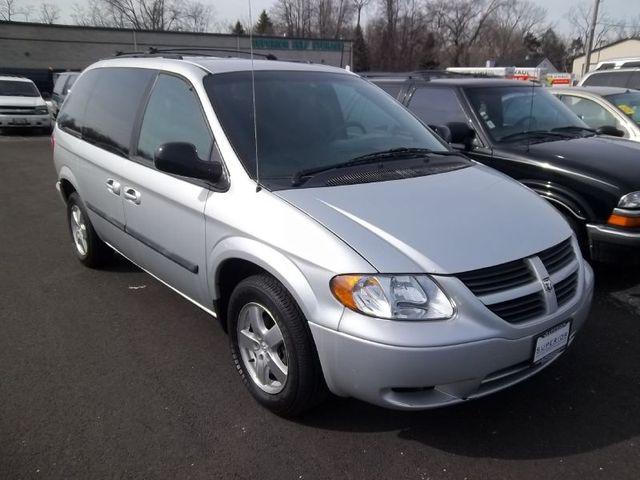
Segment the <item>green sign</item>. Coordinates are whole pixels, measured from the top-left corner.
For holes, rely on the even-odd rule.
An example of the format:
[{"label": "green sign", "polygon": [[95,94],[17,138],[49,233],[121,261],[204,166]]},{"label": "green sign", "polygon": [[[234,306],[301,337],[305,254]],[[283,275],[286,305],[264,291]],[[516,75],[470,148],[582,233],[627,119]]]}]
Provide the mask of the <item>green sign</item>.
[{"label": "green sign", "polygon": [[327,51],[341,51],[343,48],[343,41],[325,40],[315,40],[276,38],[253,38],[253,49],[270,50],[304,50]]}]

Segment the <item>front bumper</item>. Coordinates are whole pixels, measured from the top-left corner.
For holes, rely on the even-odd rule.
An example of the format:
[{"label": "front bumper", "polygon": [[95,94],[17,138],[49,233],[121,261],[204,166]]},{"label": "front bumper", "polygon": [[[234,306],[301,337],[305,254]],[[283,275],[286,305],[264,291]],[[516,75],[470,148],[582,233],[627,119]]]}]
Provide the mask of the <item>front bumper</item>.
[{"label": "front bumper", "polygon": [[591,257],[595,260],[600,261],[613,262],[623,257],[627,260],[631,259],[640,260],[640,230],[636,229],[623,229],[607,225],[595,224],[587,224],[587,228]]},{"label": "front bumper", "polygon": [[[571,319],[572,325],[569,343],[571,343],[587,318],[593,294],[593,274],[591,268],[584,262],[582,287],[572,304],[554,316],[523,330],[526,334],[517,338],[509,338],[511,333],[495,331],[484,339],[453,344],[424,347],[390,345],[365,339],[310,323],[327,383],[331,391],[337,395],[354,397],[370,403],[389,408],[411,410],[423,409],[449,405],[490,394],[526,379],[552,363],[562,352],[557,353],[542,363],[534,365],[530,364],[536,336],[561,322]],[[451,320],[452,336],[458,336],[460,328],[478,319],[455,318]],[[424,336],[424,323],[416,321],[416,329],[421,329],[419,335]],[[458,317],[468,315],[460,309]]]},{"label": "front bumper", "polygon": [[0,115],[0,128],[44,128],[51,127],[52,121],[49,114],[43,114],[41,115]]}]

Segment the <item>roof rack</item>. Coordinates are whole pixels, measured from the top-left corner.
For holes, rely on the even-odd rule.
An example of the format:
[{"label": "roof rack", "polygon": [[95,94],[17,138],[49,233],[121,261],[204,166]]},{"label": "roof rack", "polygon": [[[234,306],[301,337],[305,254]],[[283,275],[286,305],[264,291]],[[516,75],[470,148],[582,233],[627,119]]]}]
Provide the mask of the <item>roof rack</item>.
[{"label": "roof rack", "polygon": [[[221,56],[208,52],[251,55],[251,51],[208,47],[195,47],[165,48],[160,49],[151,47],[146,51],[137,51],[127,52],[117,51],[115,54],[116,57],[131,57],[136,58],[155,57],[181,59],[186,56],[195,52],[200,56],[206,56],[217,57]],[[262,57],[268,60],[277,60],[276,56],[272,54],[253,53],[254,56]],[[226,55],[230,58],[233,55]]]},{"label": "roof rack", "polygon": [[439,78],[500,78],[499,76],[493,75],[474,73],[453,72],[446,70],[418,70],[407,72],[362,72],[358,74],[365,78],[385,79],[394,80],[396,79],[401,80],[416,79],[426,81]]}]

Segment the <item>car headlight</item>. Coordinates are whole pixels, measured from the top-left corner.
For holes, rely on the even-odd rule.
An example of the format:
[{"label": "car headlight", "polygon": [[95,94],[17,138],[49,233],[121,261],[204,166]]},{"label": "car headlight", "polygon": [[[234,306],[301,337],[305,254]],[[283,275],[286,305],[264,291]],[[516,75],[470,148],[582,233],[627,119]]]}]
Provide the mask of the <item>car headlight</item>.
[{"label": "car headlight", "polygon": [[335,297],[345,306],[357,312],[371,316],[385,319],[408,320],[441,320],[451,318],[454,313],[453,304],[436,283],[426,275],[340,275],[333,278],[330,283],[331,290]]},{"label": "car headlight", "polygon": [[620,200],[618,204],[618,208],[640,208],[640,191],[632,192],[623,196]]},{"label": "car headlight", "polygon": [[48,114],[49,112],[48,108],[45,106],[38,106],[37,108],[36,106],[35,113],[38,114]]}]

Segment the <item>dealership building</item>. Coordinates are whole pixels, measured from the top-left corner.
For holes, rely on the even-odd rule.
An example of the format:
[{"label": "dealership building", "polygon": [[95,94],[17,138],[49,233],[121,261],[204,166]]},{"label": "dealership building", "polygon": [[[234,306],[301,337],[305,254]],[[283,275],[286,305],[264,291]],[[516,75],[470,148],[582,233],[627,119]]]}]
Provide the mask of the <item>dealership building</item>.
[{"label": "dealership building", "polygon": [[[177,32],[139,31],[121,29],[0,21],[0,73],[10,73],[22,75],[33,79],[42,91],[51,91],[53,74],[57,72],[82,69],[100,59],[111,57],[118,52],[146,51],[150,48],[210,48],[224,50],[208,53],[221,56],[246,56],[251,46],[251,37],[225,34]],[[253,36],[253,47],[256,54],[266,55],[270,54],[281,60],[287,60],[320,63],[341,67],[352,65],[352,42],[347,40],[296,38],[268,36]]]}]

